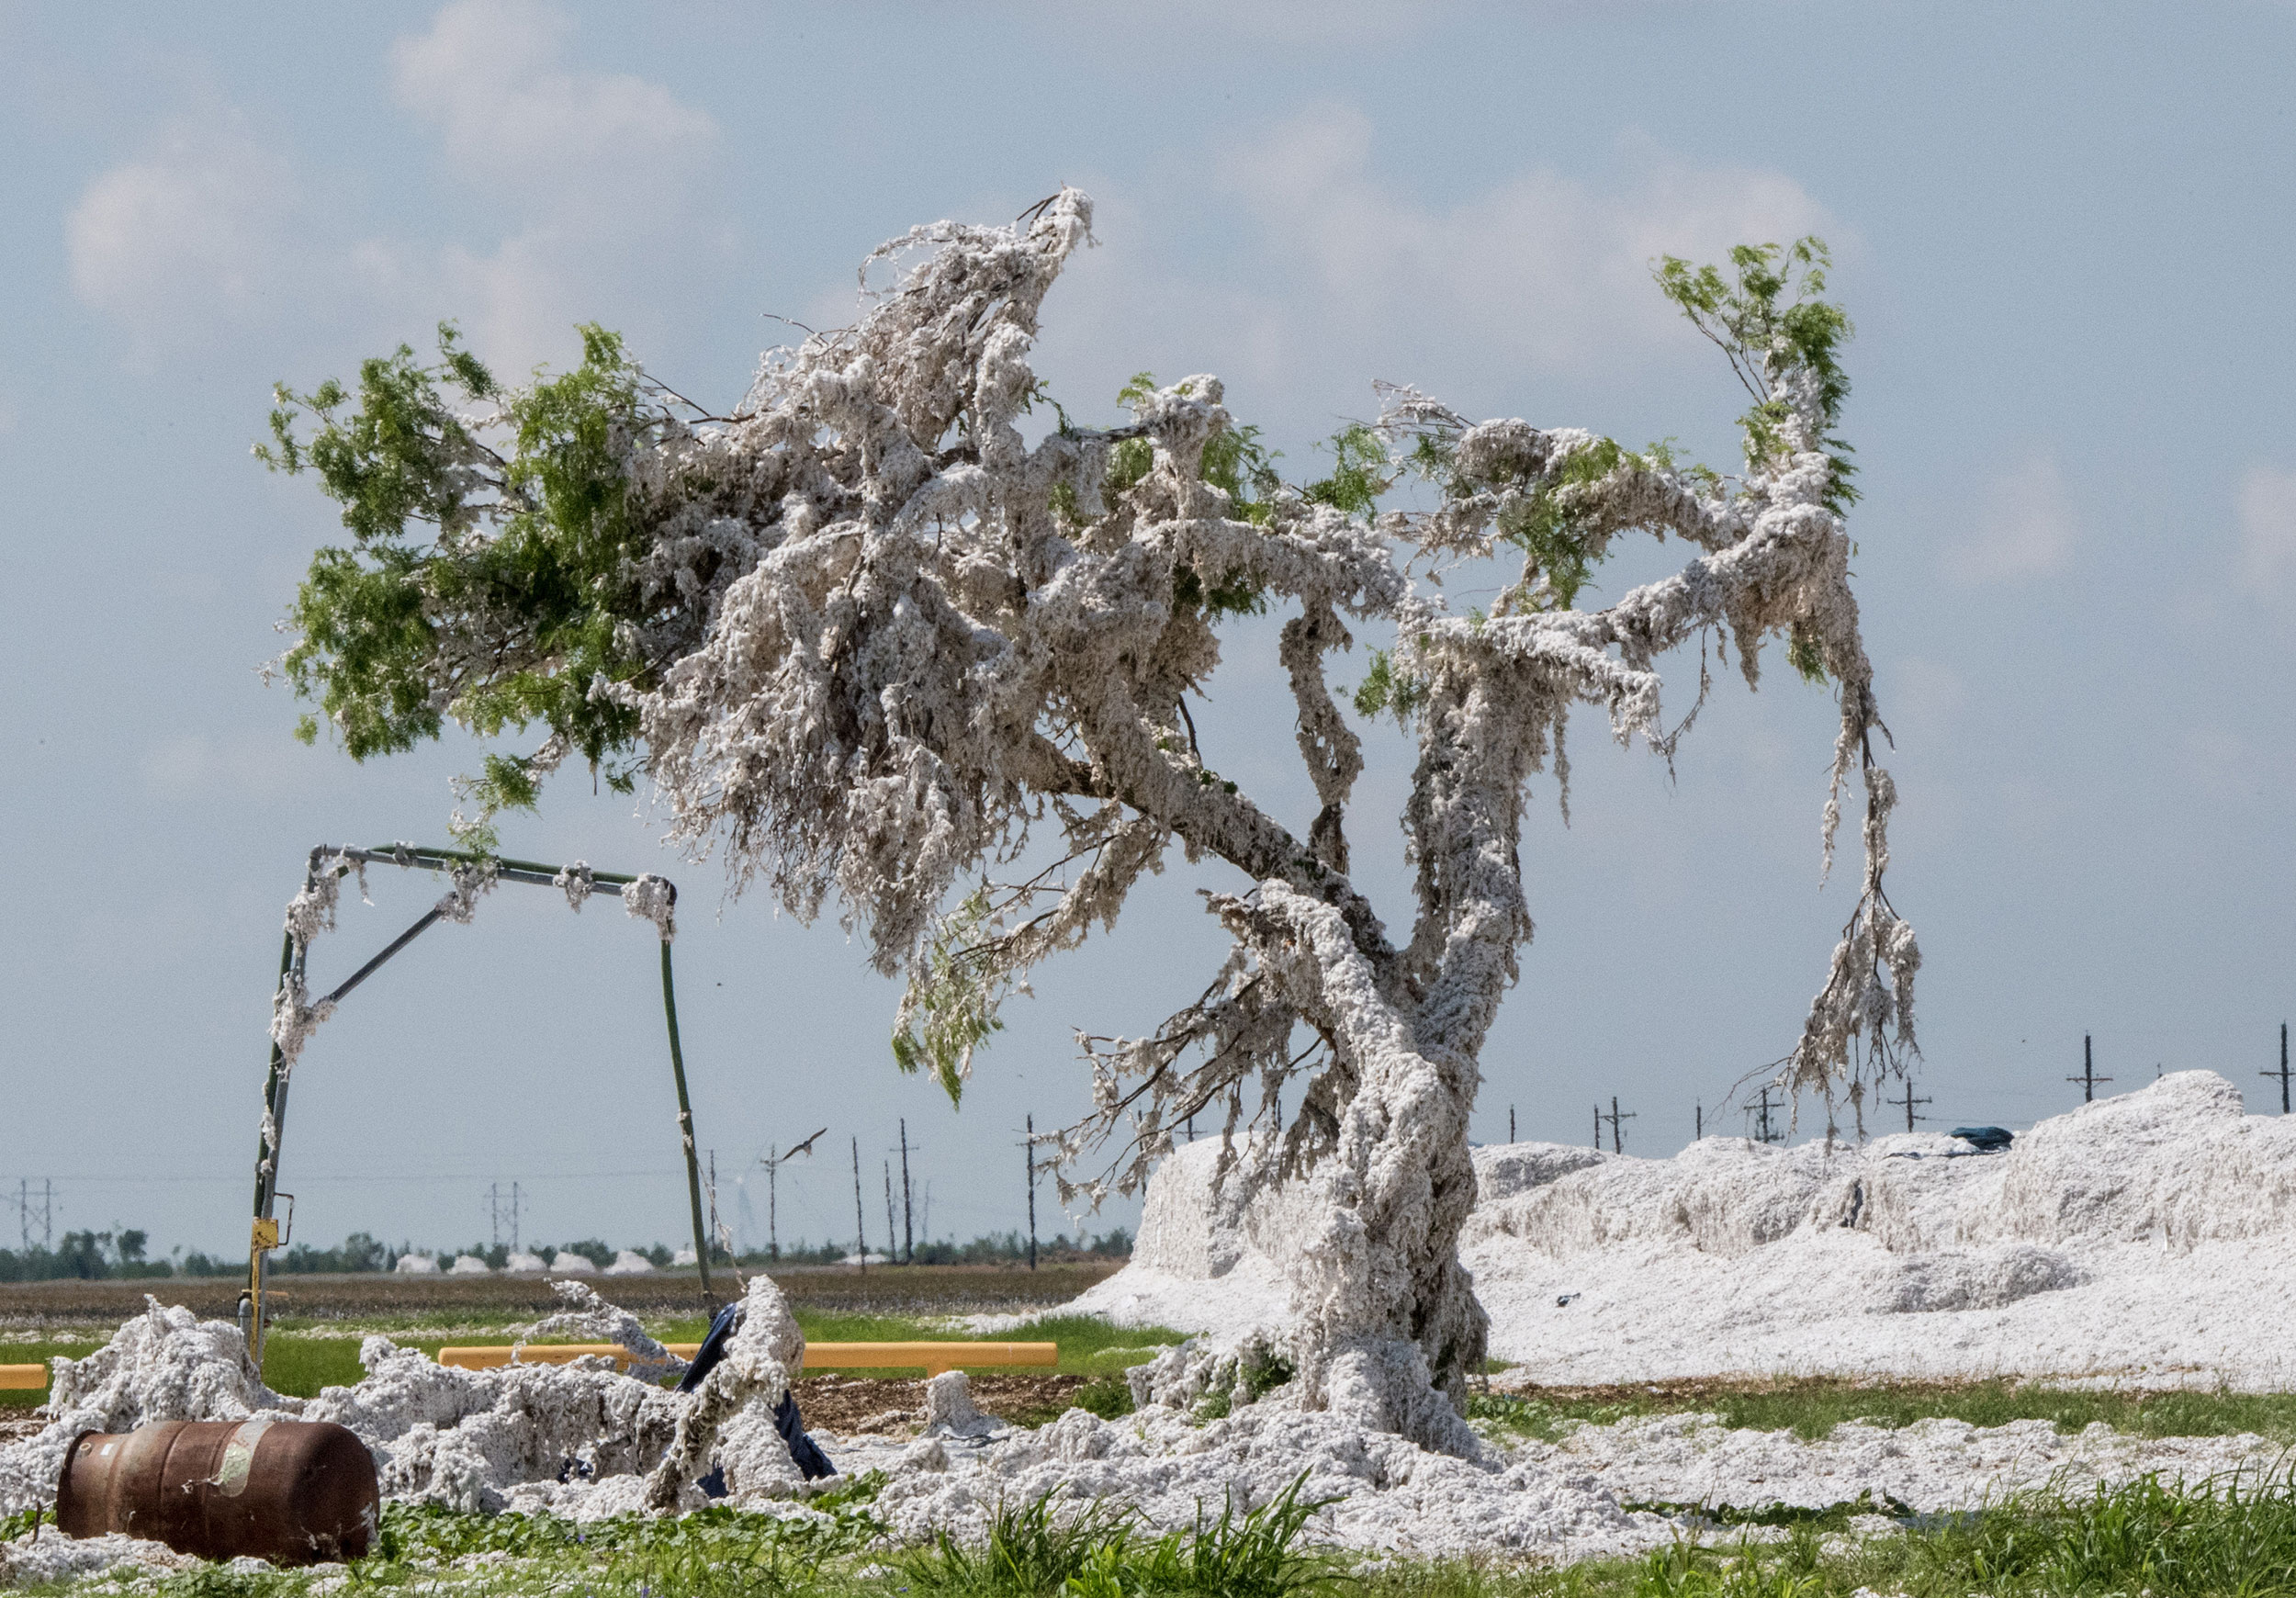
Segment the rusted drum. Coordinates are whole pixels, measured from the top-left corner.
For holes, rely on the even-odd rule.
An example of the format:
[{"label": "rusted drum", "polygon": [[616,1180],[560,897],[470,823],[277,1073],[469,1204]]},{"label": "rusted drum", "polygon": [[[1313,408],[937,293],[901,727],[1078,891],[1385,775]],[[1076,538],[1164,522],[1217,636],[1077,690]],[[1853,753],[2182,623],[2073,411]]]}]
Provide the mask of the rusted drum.
[{"label": "rusted drum", "polygon": [[343,1426],[261,1415],[238,1423],[161,1422],[124,1434],[83,1433],[68,1451],[59,1480],[57,1525],[68,1536],[84,1537],[116,1532],[159,1541],[180,1552],[217,1560],[249,1555],[285,1566],[357,1559],[366,1552],[379,1515],[378,1481],[370,1454],[355,1435]]}]

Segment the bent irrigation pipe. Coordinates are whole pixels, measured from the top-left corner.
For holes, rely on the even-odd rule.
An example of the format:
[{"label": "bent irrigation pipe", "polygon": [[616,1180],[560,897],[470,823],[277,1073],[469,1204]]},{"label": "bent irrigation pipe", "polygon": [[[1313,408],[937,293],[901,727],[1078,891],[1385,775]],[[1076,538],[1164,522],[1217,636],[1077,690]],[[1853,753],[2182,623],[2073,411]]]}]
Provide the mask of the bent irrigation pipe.
[{"label": "bent irrigation pipe", "polygon": [[[264,1334],[263,1301],[267,1253],[283,1243],[274,1211],[280,1196],[277,1181],[289,1078],[283,1052],[276,1039],[271,1047],[264,1097],[267,1135],[259,1134],[248,1283],[240,1306],[240,1321],[250,1354],[260,1371]],[[704,1226],[698,1158],[677,1018],[670,940],[659,940],[662,995],[700,1282],[705,1301],[715,1307],[709,1269],[710,1241]],[[452,850],[396,844],[376,849],[315,847],[307,859],[306,887],[314,886],[328,860],[339,878],[358,865],[377,864],[443,872],[477,863],[485,857]],[[445,915],[435,906],[319,1001],[316,1009],[337,1004]],[[493,858],[495,880],[560,887],[565,869],[540,862]],[[291,930],[284,934],[277,990],[303,977],[307,948],[298,948]],[[618,896],[639,879],[625,873],[591,872],[589,878],[593,891],[611,891]],[[672,908],[677,895],[674,883],[669,885]]]}]

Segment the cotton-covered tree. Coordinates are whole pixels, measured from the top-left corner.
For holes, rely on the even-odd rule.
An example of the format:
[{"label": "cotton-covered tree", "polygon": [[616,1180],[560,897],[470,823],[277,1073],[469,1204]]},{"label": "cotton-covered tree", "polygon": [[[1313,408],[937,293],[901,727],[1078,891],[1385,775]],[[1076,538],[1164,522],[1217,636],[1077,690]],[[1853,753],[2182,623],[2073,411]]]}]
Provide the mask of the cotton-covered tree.
[{"label": "cotton-covered tree", "polygon": [[[771,354],[735,414],[712,416],[650,377],[594,327],[578,370],[507,389],[443,331],[437,365],[401,350],[364,366],[357,386],[282,395],[265,459],[319,474],[353,538],[319,553],[293,609],[284,670],[355,758],[411,747],[455,721],[483,736],[535,728],[534,753],[490,756],[467,786],[474,845],[571,755],[621,788],[647,778],[684,844],[722,848],[737,887],[759,876],[801,918],[834,899],[881,971],[906,977],[892,1053],[958,1094],[1007,997],[1039,961],[1114,924],[1130,891],[1177,850],[1225,874],[1207,902],[1232,945],[1203,995],[1145,1039],[1087,1038],[1097,1111],[1060,1138],[1067,1165],[1114,1150],[1085,1194],[1134,1188],[1186,1118],[1225,1115],[1230,1201],[1280,1177],[1307,1181],[1318,1217],[1294,1267],[1302,1401],[1443,1448],[1469,1446],[1457,1404],[1485,1351],[1485,1322],[1454,1248],[1476,1192],[1467,1142],[1480,1051],[1530,934],[1518,840],[1531,776],[1567,778],[1561,735],[1580,704],[1667,756],[1689,724],[1661,725],[1660,657],[1693,640],[1733,651],[1750,686],[1769,640],[1839,699],[1826,851],[1848,778],[1863,778],[1864,872],[1856,906],[1781,1080],[1855,1098],[1910,1041],[1915,941],[1881,889],[1893,789],[1872,744],[1879,725],[1847,566],[1850,470],[1833,430],[1848,387],[1837,359],[1850,325],[1824,293],[1822,247],[1740,248],[1728,271],[1666,259],[1656,283],[1719,348],[1750,390],[1742,472],[1726,477],[1579,430],[1469,420],[1412,389],[1386,389],[1380,420],[1341,434],[1329,478],[1287,483],[1210,376],[1128,387],[1123,425],[1086,429],[1052,404],[1028,363],[1044,296],[1089,231],[1090,200],[1067,189],[1006,228],[921,227],[872,254],[890,277],[854,325]],[[1316,814],[1297,831],[1207,763],[1187,705],[1220,664],[1223,627],[1272,610]],[[1351,880],[1348,802],[1364,757],[1326,669],[1362,628],[1382,643],[1353,698],[1361,717],[1400,719],[1418,743],[1403,829],[1417,899],[1399,936]],[[1591,569],[1629,532],[1684,540],[1695,558],[1603,610],[1575,608]],[[1488,615],[1454,613],[1429,581],[1446,564],[1497,557],[1521,567]]]}]

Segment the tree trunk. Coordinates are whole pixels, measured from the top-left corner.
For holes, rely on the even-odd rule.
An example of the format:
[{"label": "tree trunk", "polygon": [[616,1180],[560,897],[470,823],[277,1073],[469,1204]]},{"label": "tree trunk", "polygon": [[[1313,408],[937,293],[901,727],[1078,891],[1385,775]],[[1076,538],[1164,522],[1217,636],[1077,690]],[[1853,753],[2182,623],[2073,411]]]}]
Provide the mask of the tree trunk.
[{"label": "tree trunk", "polygon": [[1337,1149],[1311,1177],[1318,1230],[1304,1242],[1291,1267],[1300,1335],[1301,1377],[1307,1403],[1447,1454],[1473,1455],[1480,1446],[1463,1418],[1468,1379],[1485,1359],[1488,1321],[1455,1251],[1458,1233],[1476,1199],[1476,1185],[1465,1134],[1476,1076],[1472,1060],[1453,1056],[1442,1063],[1412,1050],[1398,1049],[1367,1060],[1360,1089],[1344,1114]]}]

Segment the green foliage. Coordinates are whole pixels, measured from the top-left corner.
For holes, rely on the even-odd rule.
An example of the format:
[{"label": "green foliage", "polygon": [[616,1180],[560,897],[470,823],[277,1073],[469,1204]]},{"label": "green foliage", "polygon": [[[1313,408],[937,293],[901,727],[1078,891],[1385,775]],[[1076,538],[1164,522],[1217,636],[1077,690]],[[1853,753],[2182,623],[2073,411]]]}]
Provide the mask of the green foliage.
[{"label": "green foliage", "polygon": [[997,1011],[1010,981],[994,959],[998,944],[986,890],[977,889],[948,916],[940,918],[912,968],[912,976],[895,1020],[891,1048],[897,1066],[907,1075],[928,1069],[956,1106],[960,1101],[973,1051],[1004,1025]]},{"label": "green foliage", "polygon": [[884,1526],[870,1506],[884,1480],[873,1473],[807,1502],[815,1515],[784,1519],[717,1505],[670,1518],[628,1514],[584,1524],[546,1515],[469,1515],[432,1506],[386,1502],[373,1553],[352,1571],[361,1587],[434,1586],[442,1574],[477,1558],[491,1561],[504,1589],[543,1592],[581,1591],[622,1598],[744,1598],[750,1594],[818,1592],[884,1533]]},{"label": "green foliage", "polygon": [[1598,546],[1578,513],[1579,490],[1604,480],[1625,465],[1640,467],[1648,463],[1623,451],[1615,442],[1604,438],[1566,456],[1524,496],[1515,501],[1498,521],[1499,535],[1525,553],[1528,569],[1545,573],[1550,594],[1548,608],[1568,610],[1590,579]]},{"label": "green foliage", "polygon": [[1068,1401],[1075,1407],[1084,1409],[1105,1419],[1113,1420],[1133,1412],[1136,1406],[1129,1381],[1120,1374],[1098,1379],[1076,1390]]},{"label": "green foliage", "polygon": [[1822,1438],[1845,1421],[1898,1427],[1926,1419],[1951,1418],[1986,1427],[2042,1418],[2067,1435],[2099,1422],[2128,1434],[2145,1436],[2231,1435],[2247,1432],[2296,1445],[2296,1394],[2066,1389],[2004,1381],[1867,1384],[1829,1378],[1732,1385],[1703,1383],[1592,1390],[1535,1390],[1520,1394],[1471,1394],[1468,1412],[1478,1426],[1495,1435],[1558,1441],[1581,1423],[1602,1424],[1640,1414],[1714,1412],[1725,1427],[1766,1431],[1789,1430],[1806,1440]]},{"label": "green foliage", "polygon": [[1335,462],[1331,475],[1303,487],[1302,498],[1311,503],[1324,504],[1355,515],[1368,515],[1376,509],[1377,501],[1393,483],[1394,477],[1386,444],[1376,431],[1362,423],[1353,423],[1333,435],[1327,445]]},{"label": "green foliage", "polygon": [[1240,1515],[1230,1503],[1211,1521],[1200,1508],[1194,1525],[1151,1538],[1142,1536],[1134,1513],[1097,1501],[1080,1505],[1046,1497],[1022,1506],[999,1505],[985,1545],[972,1548],[943,1532],[923,1548],[900,1557],[898,1566],[906,1586],[918,1592],[984,1598],[1041,1594],[1072,1598],[1141,1598],[1160,1594],[1201,1594],[1208,1598],[1277,1598],[1330,1588],[1338,1575],[1339,1563],[1330,1553],[1300,1546],[1307,1522],[1332,1500],[1302,1501],[1305,1472],[1272,1502]]},{"label": "green foliage", "polygon": [[[1232,516],[1257,525],[1266,525],[1272,516],[1274,497],[1282,485],[1273,463],[1280,455],[1261,445],[1261,430],[1255,425],[1232,423],[1207,439],[1199,460],[1199,479],[1227,494]],[[1193,569],[1183,568],[1175,575],[1175,604],[1183,607],[1200,607],[1214,615],[1258,615],[1266,611],[1266,599],[1257,586],[1234,572],[1210,581]],[[1111,451],[1107,481],[1111,495],[1127,491],[1146,477],[1154,463],[1154,446],[1147,438],[1120,439]],[[1119,392],[1119,401],[1137,411],[1157,389],[1153,372],[1136,373]]]},{"label": "green foliage", "polygon": [[1663,256],[1654,275],[1660,288],[1706,336],[1721,347],[1756,402],[1740,419],[1749,468],[1760,469],[1784,448],[1778,429],[1791,413],[1785,386],[1807,384],[1820,418],[1820,446],[1827,451],[1832,472],[1826,503],[1839,513],[1856,501],[1850,445],[1832,433],[1851,386],[1838,356],[1854,330],[1843,309],[1822,298],[1830,258],[1823,242],[1811,235],[1788,245],[1740,245],[1730,251],[1735,282],[1714,264],[1694,265],[1676,256]]},{"label": "green foliage", "polygon": [[1406,723],[1424,700],[1425,684],[1395,669],[1390,650],[1373,650],[1366,678],[1355,692],[1353,702],[1358,713],[1369,720],[1391,711],[1400,724]]},{"label": "green foliage", "polygon": [[920,1592],[952,1596],[1062,1593],[1066,1583],[1097,1566],[1106,1568],[1109,1553],[1120,1564],[1131,1543],[1130,1513],[1097,1501],[1063,1514],[1049,1494],[1019,1506],[999,1504],[985,1544],[974,1548],[943,1529],[921,1548],[898,1555],[895,1561],[912,1587]]},{"label": "green foliage", "polygon": [[[632,785],[636,711],[591,690],[596,681],[645,686],[654,667],[638,653],[632,628],[645,621],[632,564],[645,546],[626,478],[631,449],[669,423],[613,332],[583,326],[583,361],[575,370],[504,390],[443,323],[436,364],[421,363],[409,346],[362,364],[356,394],[332,379],[305,394],[279,388],[269,444],[254,453],[276,471],[312,471],[341,509],[351,544],[319,549],[287,620],[298,636],[280,666],[299,697],[312,699],[354,759],[405,750],[440,735],[448,718],[488,738],[541,723],[620,791]],[[481,806],[474,844],[490,848],[487,821],[497,810],[532,808],[541,776],[530,757],[491,754],[460,789]],[[493,407],[483,423],[463,413],[476,404]],[[317,721],[305,717],[298,735],[316,737]]]}]

